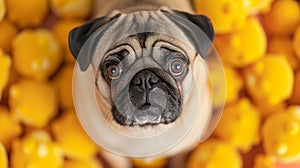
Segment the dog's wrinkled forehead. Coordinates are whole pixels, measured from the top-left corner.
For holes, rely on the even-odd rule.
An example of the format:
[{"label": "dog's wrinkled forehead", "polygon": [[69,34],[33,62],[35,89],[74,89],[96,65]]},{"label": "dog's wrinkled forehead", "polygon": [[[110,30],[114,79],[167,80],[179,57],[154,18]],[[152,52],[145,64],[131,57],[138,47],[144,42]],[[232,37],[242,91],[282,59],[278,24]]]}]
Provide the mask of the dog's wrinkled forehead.
[{"label": "dog's wrinkled forehead", "polygon": [[[71,31],[69,37],[69,47],[79,63],[82,70],[87,69],[91,62],[99,63],[101,59],[109,49],[113,47],[117,42],[132,35],[147,32],[152,32],[169,36],[179,40],[184,43],[198,53],[205,59],[206,52],[211,45],[214,35],[214,31],[209,19],[202,15],[193,15],[182,12],[169,10],[170,9],[162,9],[157,11],[143,11],[127,14],[123,14],[116,12],[110,16],[96,19]],[[96,50],[97,56],[93,56]]]}]

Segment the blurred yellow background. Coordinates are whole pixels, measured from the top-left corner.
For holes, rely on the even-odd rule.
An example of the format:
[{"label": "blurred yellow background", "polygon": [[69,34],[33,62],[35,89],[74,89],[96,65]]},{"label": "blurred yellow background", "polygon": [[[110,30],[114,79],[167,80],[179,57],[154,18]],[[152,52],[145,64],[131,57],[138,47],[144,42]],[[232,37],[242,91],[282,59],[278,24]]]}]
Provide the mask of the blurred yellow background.
[{"label": "blurred yellow background", "polygon": [[[214,26],[216,35],[214,43],[223,61],[226,75],[226,90],[227,94],[226,105],[222,118],[212,137],[193,150],[188,157],[176,160],[189,168],[300,168],[300,2],[296,0],[193,0],[195,13],[208,15]],[[0,168],[12,167],[17,168],[96,168],[109,167],[109,161],[105,161],[99,152],[101,149],[89,139],[81,127],[75,115],[72,98],[72,74],[75,61],[68,49],[67,37],[70,30],[90,19],[94,0],[0,0]],[[153,161],[132,160],[134,167],[175,167],[168,163],[169,158],[161,158]]]}]

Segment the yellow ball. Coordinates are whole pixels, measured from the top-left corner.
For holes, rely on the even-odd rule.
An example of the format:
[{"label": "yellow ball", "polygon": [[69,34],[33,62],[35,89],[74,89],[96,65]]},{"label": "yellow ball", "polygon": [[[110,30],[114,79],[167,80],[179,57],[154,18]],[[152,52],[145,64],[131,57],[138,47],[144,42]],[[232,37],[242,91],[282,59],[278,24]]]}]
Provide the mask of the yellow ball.
[{"label": "yellow ball", "polygon": [[0,142],[1,142],[7,147],[11,146],[10,145],[11,140],[12,140],[22,134],[22,128],[20,124],[16,121],[6,107],[1,107],[0,105]]},{"label": "yellow ball", "polygon": [[284,36],[276,36],[271,38],[270,38],[268,42],[268,52],[278,54],[282,54],[287,60],[293,69],[297,69],[299,65],[300,62],[293,49],[292,39],[291,41],[290,37]]},{"label": "yellow ball", "polygon": [[84,22],[80,20],[68,19],[64,19],[64,20],[57,21],[53,27],[53,31],[56,36],[57,36],[59,41],[63,44],[65,51],[65,61],[70,62],[74,62],[75,60],[75,59],[71,53],[69,48],[68,41],[68,36],[70,31],[74,28],[82,24]]},{"label": "yellow ball", "polygon": [[221,119],[215,131],[215,135],[216,135],[230,143],[242,151],[247,152],[251,150],[252,146],[256,145],[259,141],[259,136],[260,116],[258,110],[252,105],[248,99],[242,99],[237,103],[232,105],[225,108]]},{"label": "yellow ball", "polygon": [[244,26],[247,17],[246,10],[243,5],[243,0],[234,0],[236,1],[228,0],[194,0],[194,4],[196,12],[196,13],[201,14],[207,15],[211,20],[214,26],[215,32],[218,34],[224,33],[228,33],[236,30],[239,29]]},{"label": "yellow ball", "polygon": [[61,106],[64,110],[71,109],[75,108],[74,107],[72,93],[72,83],[74,64],[72,63],[70,63],[63,66],[63,67],[55,76],[53,80],[53,82],[56,88],[57,88]]},{"label": "yellow ball", "polygon": [[85,18],[91,14],[93,4],[93,0],[50,0],[51,6],[52,11],[58,16],[64,18],[82,19]]},{"label": "yellow ball", "polygon": [[292,106],[287,109],[279,112],[267,118],[263,126],[262,130],[262,134],[263,146],[265,150],[268,155],[273,156],[280,160],[291,161],[300,160],[300,148],[299,144],[300,134],[300,106]]},{"label": "yellow ball", "polygon": [[21,80],[21,81],[11,86],[9,94],[9,104],[13,113],[14,113],[15,117],[22,121],[26,125],[36,127],[42,127],[46,126],[51,119],[58,113],[58,100],[55,88],[48,83],[44,82],[37,82],[25,80]]},{"label": "yellow ball", "polygon": [[222,59],[230,65],[237,67],[243,67],[255,62],[262,58],[265,54],[267,46],[266,36],[262,27],[259,21],[254,17],[250,17],[247,21],[246,25],[241,29],[230,34],[224,35],[216,36],[215,41],[215,45]]},{"label": "yellow ball", "polygon": [[294,50],[300,60],[300,26],[297,26],[299,27],[295,30],[293,38],[293,46]]},{"label": "yellow ball", "polygon": [[37,167],[40,168],[62,168],[63,164],[63,155],[61,150],[58,145],[51,140],[50,136],[47,132],[40,130],[41,131],[36,131],[26,134],[24,138],[20,139],[17,139],[13,141],[11,157],[11,166],[14,168]]},{"label": "yellow ball", "polygon": [[100,162],[95,161],[97,160],[92,160],[92,159],[90,160],[66,160],[64,163],[64,164],[63,168],[103,168],[103,167]]},{"label": "yellow ball", "polygon": [[80,124],[74,111],[70,111],[64,112],[62,116],[54,121],[51,126],[51,129],[55,138],[60,146],[61,146],[66,156],[70,158],[83,160],[82,159],[92,158],[95,155],[98,150],[98,146],[88,137],[82,128]]},{"label": "yellow ball", "polygon": [[3,90],[6,86],[8,82],[9,78],[11,63],[11,58],[7,55],[3,53],[1,49],[0,50],[0,102],[2,98],[2,92]]},{"label": "yellow ball", "polygon": [[8,160],[6,151],[4,146],[0,141],[0,167],[3,168],[7,168],[8,166]]},{"label": "yellow ball", "polygon": [[14,66],[17,72],[22,76],[37,80],[45,80],[57,70],[60,65],[62,61],[62,48],[60,44],[50,30],[42,29],[38,29],[36,30],[25,30],[18,35],[13,42],[13,56]]},{"label": "yellow ball", "polygon": [[271,7],[271,5],[274,0],[244,0],[243,3],[245,7],[248,12],[248,14],[254,15],[255,14],[261,13],[265,13],[269,11]]},{"label": "yellow ball", "polygon": [[40,25],[45,18],[47,14],[49,9],[47,0],[28,0],[24,1],[16,0],[6,0],[7,11],[7,15],[10,20],[16,23],[19,27],[23,28],[28,27],[34,27]]},{"label": "yellow ball", "polygon": [[155,159],[133,159],[133,163],[134,167],[139,168],[153,168],[153,167],[157,168],[161,168],[165,167],[165,166],[167,162],[167,158],[157,158]]},{"label": "yellow ball", "polygon": [[254,168],[276,168],[275,163],[275,159],[273,157],[265,155],[259,154],[255,157],[254,166]]},{"label": "yellow ball", "polygon": [[228,103],[233,102],[237,100],[239,96],[239,91],[242,89],[243,85],[243,81],[241,77],[235,69],[225,64],[224,66],[224,70],[226,79],[226,102]]},{"label": "yellow ball", "polygon": [[262,106],[273,106],[278,104],[282,102],[290,97],[292,93],[293,84],[294,80],[293,71],[286,59],[282,56],[274,54],[268,54],[266,57],[257,63],[247,68],[245,71],[246,88],[256,104]]},{"label": "yellow ball", "polygon": [[17,35],[18,31],[14,24],[13,24],[7,20],[2,20],[0,23],[0,32],[6,32],[4,33],[0,33],[0,48],[2,48],[4,52],[9,53],[11,49],[12,42],[16,35]]},{"label": "yellow ball", "polygon": [[295,0],[276,0],[272,5],[270,12],[266,14],[263,18],[263,22],[265,23],[266,28],[270,33],[278,35],[291,35],[294,31],[300,22],[300,10],[299,3]]},{"label": "yellow ball", "polygon": [[200,168],[198,167],[205,168],[242,168],[242,161],[241,157],[236,149],[228,143],[218,140],[210,139],[205,142],[200,144],[192,153],[189,159],[187,164],[187,168]]},{"label": "yellow ball", "polygon": [[4,0],[0,0],[0,21],[4,18],[6,11],[6,7],[4,3]]}]

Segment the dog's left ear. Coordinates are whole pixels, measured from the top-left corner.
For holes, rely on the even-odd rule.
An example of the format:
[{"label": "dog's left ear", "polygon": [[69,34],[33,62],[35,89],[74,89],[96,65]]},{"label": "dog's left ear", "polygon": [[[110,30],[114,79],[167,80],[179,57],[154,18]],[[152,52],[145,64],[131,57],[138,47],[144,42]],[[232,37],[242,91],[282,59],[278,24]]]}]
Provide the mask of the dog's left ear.
[{"label": "dog's left ear", "polygon": [[75,58],[79,62],[81,70],[86,70],[88,67],[91,61],[91,57],[92,56],[88,55],[84,58],[78,58],[79,53],[85,43],[92,34],[103,25],[111,20],[120,16],[120,14],[118,14],[112,17],[105,16],[92,20],[87,23],[75,28],[74,29],[70,31],[68,38],[69,48],[71,52]]},{"label": "dog's left ear", "polygon": [[199,44],[200,43],[196,41],[201,41],[201,46],[199,50],[197,46],[196,45],[197,53],[198,51],[201,55],[201,56],[205,58],[207,50],[210,48],[213,42],[214,38],[214,31],[213,26],[210,20],[207,16],[199,14],[190,14],[185,12],[174,10],[173,11],[174,13],[188,20],[194,24],[203,31],[203,33],[207,36],[206,40],[205,38],[201,39],[196,39],[199,38],[196,33],[195,37],[195,42],[196,40],[195,44]]}]

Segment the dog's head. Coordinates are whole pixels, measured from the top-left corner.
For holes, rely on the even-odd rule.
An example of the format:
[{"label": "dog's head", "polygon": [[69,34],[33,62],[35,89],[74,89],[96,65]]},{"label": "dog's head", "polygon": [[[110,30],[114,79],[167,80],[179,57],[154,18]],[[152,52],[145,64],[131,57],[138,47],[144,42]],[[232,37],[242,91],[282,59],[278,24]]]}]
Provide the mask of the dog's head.
[{"label": "dog's head", "polygon": [[[94,88],[85,87],[85,89],[94,89],[99,109],[108,124],[125,134],[136,135],[137,130],[143,130],[141,136],[147,136],[154,133],[158,135],[166,129],[172,127],[179,122],[185,126],[191,125],[195,122],[199,122],[199,134],[206,127],[210,117],[210,92],[207,71],[204,63],[207,55],[207,51],[211,46],[214,36],[213,28],[209,19],[203,15],[195,15],[167,9],[162,9],[158,11],[145,11],[129,14],[114,12],[109,16],[95,19],[71,31],[69,37],[69,46],[78,63],[81,72],[90,71],[95,75],[93,83]],[[75,99],[75,103],[81,101],[79,97]],[[83,89],[80,94],[85,94]],[[198,114],[193,116],[189,114]]]}]

